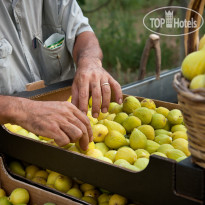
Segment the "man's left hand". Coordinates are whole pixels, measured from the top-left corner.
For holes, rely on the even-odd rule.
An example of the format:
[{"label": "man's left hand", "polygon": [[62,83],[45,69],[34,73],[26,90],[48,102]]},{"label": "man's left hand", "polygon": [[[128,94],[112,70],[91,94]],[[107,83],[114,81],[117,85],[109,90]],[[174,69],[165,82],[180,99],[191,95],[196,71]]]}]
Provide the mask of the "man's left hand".
[{"label": "man's left hand", "polygon": [[[97,58],[82,58],[78,64],[78,66],[72,87],[72,103],[77,106],[80,110],[86,114],[88,109],[88,100],[91,92],[92,98],[92,111],[93,117],[97,118],[100,112],[100,110],[104,113],[108,112],[109,105],[111,97],[111,89],[114,93],[115,101],[120,104],[122,103],[122,92],[120,84],[115,80],[113,78],[102,66],[101,61]],[[102,100],[102,105],[100,104]]]}]

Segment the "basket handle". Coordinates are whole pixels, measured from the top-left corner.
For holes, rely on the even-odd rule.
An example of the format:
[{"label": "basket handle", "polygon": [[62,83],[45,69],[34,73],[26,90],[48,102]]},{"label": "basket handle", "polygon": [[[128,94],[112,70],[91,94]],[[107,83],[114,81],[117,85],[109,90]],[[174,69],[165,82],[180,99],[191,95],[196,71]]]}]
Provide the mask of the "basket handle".
[{"label": "basket handle", "polygon": [[[184,36],[184,43],[185,51],[185,55],[187,55],[192,52],[196,51],[198,49],[199,37],[199,30],[198,30],[194,32]],[[200,14],[203,15],[204,8],[205,4],[205,0],[191,0],[188,6],[188,8],[194,10]],[[199,28],[201,23],[201,19],[199,15],[196,15],[196,13],[191,11],[192,10],[187,10],[186,15],[186,20],[189,21],[192,19],[197,22],[197,28]],[[192,28],[185,27],[184,32],[184,33],[188,33],[192,31]]]},{"label": "basket handle", "polygon": [[150,50],[153,49],[155,50],[156,68],[156,79],[158,80],[160,78],[161,62],[161,52],[160,43],[160,39],[159,35],[153,34],[151,34],[146,42],[141,59],[139,71],[138,81],[139,80],[145,79],[144,78],[146,74],[146,69],[148,58],[149,58]]}]

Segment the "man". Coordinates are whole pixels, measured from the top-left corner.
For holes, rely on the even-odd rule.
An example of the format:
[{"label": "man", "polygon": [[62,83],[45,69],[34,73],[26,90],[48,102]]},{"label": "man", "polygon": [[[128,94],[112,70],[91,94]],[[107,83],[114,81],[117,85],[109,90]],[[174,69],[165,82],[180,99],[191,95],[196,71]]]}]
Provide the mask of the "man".
[{"label": "man", "polygon": [[[88,23],[88,19],[84,17],[80,8],[75,0],[1,0],[0,5],[0,90],[0,124],[11,123],[17,124],[34,133],[47,137],[55,139],[56,143],[60,146],[79,140],[80,146],[85,150],[92,139],[92,132],[89,121],[86,115],[88,106],[89,91],[93,98],[92,112],[94,117],[98,117],[100,110],[105,113],[108,109],[112,89],[115,94],[115,99],[120,105],[122,102],[122,94],[120,86],[102,67],[102,53],[97,39]],[[16,97],[6,96],[4,94],[10,94],[24,90],[26,84],[42,79],[48,84],[71,78],[75,75],[72,87],[72,104],[67,102],[39,102]],[[63,43],[59,47],[52,49],[47,48],[44,44],[45,40],[52,37],[57,34],[63,37]],[[77,68],[76,74],[75,71],[74,61]],[[102,97],[102,106],[101,103],[101,95]]]}]

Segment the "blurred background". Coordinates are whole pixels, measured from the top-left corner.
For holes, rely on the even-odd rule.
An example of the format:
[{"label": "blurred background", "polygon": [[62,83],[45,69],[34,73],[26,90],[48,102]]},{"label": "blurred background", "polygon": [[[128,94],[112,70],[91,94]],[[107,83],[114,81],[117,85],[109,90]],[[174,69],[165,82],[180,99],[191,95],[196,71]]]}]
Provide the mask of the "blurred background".
[{"label": "blurred background", "polygon": [[[143,19],[146,14],[154,9],[165,6],[180,6],[187,7],[189,0],[78,0],[78,2],[83,11],[84,15],[89,18],[90,24],[99,40],[104,55],[103,64],[104,68],[122,85],[137,81],[141,56],[146,42],[151,32],[144,27],[143,23]],[[184,46],[183,37],[174,37],[160,36],[160,40],[162,56],[162,72],[174,68],[179,67],[184,57]],[[150,76],[155,74],[155,60],[154,51],[152,50],[150,54],[147,66],[147,72],[146,77]],[[200,30],[200,36],[205,35],[205,26],[204,24]],[[182,13],[181,15],[186,15]]]}]

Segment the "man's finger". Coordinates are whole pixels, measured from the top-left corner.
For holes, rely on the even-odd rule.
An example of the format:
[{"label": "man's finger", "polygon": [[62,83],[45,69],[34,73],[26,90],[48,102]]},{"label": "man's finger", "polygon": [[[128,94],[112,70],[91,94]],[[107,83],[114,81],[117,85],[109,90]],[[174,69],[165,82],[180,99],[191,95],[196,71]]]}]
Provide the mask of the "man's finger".
[{"label": "man's finger", "polygon": [[101,84],[102,100],[101,111],[104,113],[108,112],[109,105],[111,96],[111,91],[110,86],[107,79],[103,79],[102,81],[101,79]]},{"label": "man's finger", "polygon": [[[80,128],[73,124],[69,122],[68,122],[64,124],[63,125],[62,123],[60,127],[62,131],[63,129],[63,131],[69,138],[71,142],[76,142],[81,138],[84,133],[83,132]],[[84,130],[85,132],[85,128],[81,128]]]},{"label": "man's finger", "polygon": [[87,150],[89,142],[89,140],[87,136],[85,135],[87,134],[83,134],[79,141],[79,146],[80,144],[81,149],[86,150]]},{"label": "man's finger", "polygon": [[119,104],[122,104],[123,97],[121,88],[120,84],[111,77],[110,77],[108,82],[110,83],[111,88],[114,92],[115,97],[115,101]]},{"label": "man's finger", "polygon": [[59,128],[56,132],[52,132],[50,136],[55,140],[56,144],[57,144],[61,147],[66,145],[70,143],[70,140],[68,136]]},{"label": "man's finger", "polygon": [[78,89],[75,82],[74,82],[72,86],[72,102],[71,100],[72,104],[74,104],[77,108],[78,106],[79,97],[78,94]]},{"label": "man's finger", "polygon": [[91,84],[92,100],[92,113],[93,117],[97,118],[99,115],[101,104],[101,91],[100,82],[94,82]]},{"label": "man's finger", "polygon": [[93,135],[92,130],[89,119],[88,118],[86,115],[77,109],[76,109],[74,113],[74,114],[76,117],[78,119],[84,124],[87,129],[88,134],[89,138],[90,143],[93,139]]},{"label": "man's finger", "polygon": [[86,134],[89,139],[89,137],[88,130],[86,126],[82,121],[77,118],[78,117],[73,116],[72,122],[70,122],[81,130],[83,134]]},{"label": "man's finger", "polygon": [[80,80],[78,85],[79,91],[79,109],[86,114],[88,110],[88,106],[89,92],[89,83],[88,79],[84,78],[83,77],[84,81],[82,82],[81,83],[82,79]]}]

